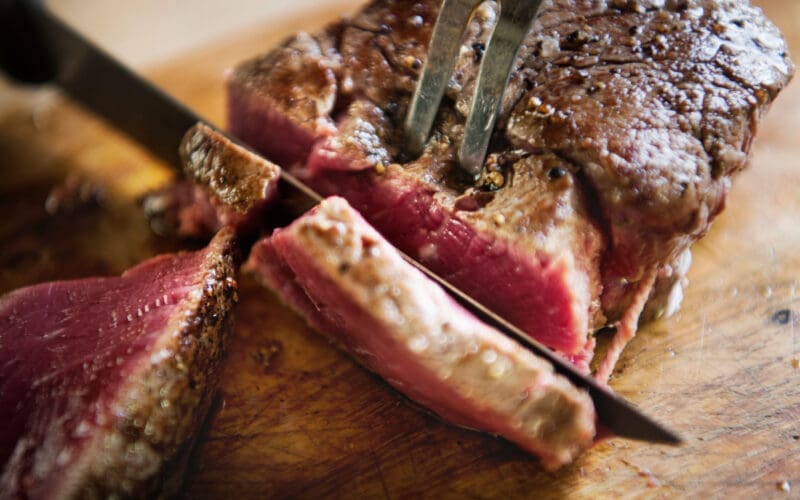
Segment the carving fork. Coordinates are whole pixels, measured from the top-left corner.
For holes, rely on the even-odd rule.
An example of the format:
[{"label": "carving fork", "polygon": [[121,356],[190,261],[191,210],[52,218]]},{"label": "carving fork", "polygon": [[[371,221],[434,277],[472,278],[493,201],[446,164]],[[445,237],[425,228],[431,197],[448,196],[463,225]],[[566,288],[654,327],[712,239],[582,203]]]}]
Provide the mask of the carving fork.
[{"label": "carving fork", "polygon": [[[529,30],[542,0],[497,0],[499,13],[497,22],[491,34],[482,58],[462,141],[458,150],[458,160],[462,169],[475,179],[481,175],[489,143],[517,52]],[[484,0],[443,0],[433,33],[426,62],[414,93],[404,125],[407,152],[416,157],[422,153],[447,84],[455,66],[465,30],[475,8],[482,4]]]}]

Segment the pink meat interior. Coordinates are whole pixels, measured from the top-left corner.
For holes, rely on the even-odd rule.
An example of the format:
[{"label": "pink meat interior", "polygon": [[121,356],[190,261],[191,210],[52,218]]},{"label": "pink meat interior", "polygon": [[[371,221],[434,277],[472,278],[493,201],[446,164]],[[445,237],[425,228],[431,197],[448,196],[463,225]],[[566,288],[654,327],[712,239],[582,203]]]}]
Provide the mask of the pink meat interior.
[{"label": "pink meat interior", "polygon": [[109,406],[124,383],[152,356],[158,356],[154,349],[166,326],[185,306],[190,291],[197,288],[206,251],[196,253],[156,257],[124,273],[121,277],[97,278],[37,285],[15,291],[0,298],[0,422],[0,463],[6,463],[17,448],[48,450],[66,450],[60,461],[67,461],[76,454],[65,453],[80,448],[98,427],[108,426],[113,415],[108,414]]}]

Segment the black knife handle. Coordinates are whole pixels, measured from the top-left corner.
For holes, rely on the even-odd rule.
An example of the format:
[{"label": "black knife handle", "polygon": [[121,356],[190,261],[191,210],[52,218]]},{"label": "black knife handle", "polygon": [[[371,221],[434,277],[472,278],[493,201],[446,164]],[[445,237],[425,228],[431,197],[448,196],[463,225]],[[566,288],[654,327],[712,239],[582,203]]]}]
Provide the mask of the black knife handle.
[{"label": "black knife handle", "polygon": [[52,55],[48,50],[40,35],[38,26],[33,19],[31,9],[43,8],[42,2],[38,0],[0,0],[0,66],[7,75],[22,83],[38,84],[51,81],[55,78],[57,69]]},{"label": "black knife handle", "polygon": [[139,76],[53,14],[41,0],[0,0],[0,50],[3,70],[17,80],[28,83],[51,82],[58,85],[67,95],[123,131],[160,158],[180,169],[181,163],[178,153],[178,147],[185,132],[201,119],[189,109]]}]

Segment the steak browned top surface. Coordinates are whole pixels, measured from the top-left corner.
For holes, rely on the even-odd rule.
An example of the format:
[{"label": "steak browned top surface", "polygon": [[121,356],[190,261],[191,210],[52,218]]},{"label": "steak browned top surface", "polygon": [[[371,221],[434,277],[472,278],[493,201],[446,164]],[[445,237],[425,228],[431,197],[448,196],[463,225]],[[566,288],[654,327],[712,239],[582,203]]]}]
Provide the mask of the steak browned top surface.
[{"label": "steak browned top surface", "polygon": [[[293,145],[308,144],[333,135],[307,159],[309,170],[360,170],[370,158],[379,176],[385,171],[386,183],[415,182],[432,193],[431,198],[475,230],[503,238],[529,254],[573,255],[563,275],[584,276],[564,280],[589,294],[579,307],[590,309],[585,328],[621,319],[628,308],[640,308],[638,297],[649,292],[654,279],[675,281],[674,270],[686,268],[676,262],[723,208],[733,174],[744,168],[759,118],[794,71],[780,33],[759,10],[742,1],[708,0],[687,1],[669,0],[546,1],[518,55],[491,146],[485,175],[476,183],[462,177],[455,165],[454,147],[459,143],[466,111],[489,30],[496,17],[496,6],[491,1],[478,8],[469,28],[430,141],[421,159],[402,156],[400,127],[424,60],[440,1],[372,1],[360,13],[315,36],[301,34],[267,56],[242,64],[231,78],[231,124],[234,131],[256,147],[287,163],[304,161],[305,156],[258,131],[265,123],[289,123],[294,128],[273,133],[294,137]],[[343,186],[343,176],[316,184],[328,192],[340,191],[354,202]],[[568,177],[569,189],[537,188],[544,179],[557,180]],[[390,222],[406,225],[405,231],[421,221]],[[362,211],[374,202],[354,203]],[[385,232],[382,222],[372,217],[371,222]]]}]

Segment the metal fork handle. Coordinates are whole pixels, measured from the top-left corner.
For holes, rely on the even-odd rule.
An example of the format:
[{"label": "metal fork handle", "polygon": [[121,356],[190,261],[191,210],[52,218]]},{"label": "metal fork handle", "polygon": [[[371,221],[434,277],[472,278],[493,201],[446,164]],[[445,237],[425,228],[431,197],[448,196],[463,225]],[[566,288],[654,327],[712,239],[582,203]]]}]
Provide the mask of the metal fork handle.
[{"label": "metal fork handle", "polygon": [[504,93],[510,78],[517,52],[528,32],[542,0],[501,0],[499,4],[500,8],[500,16],[487,45],[481,62],[461,145],[458,152],[458,158],[460,165],[470,176],[477,177],[481,175],[490,140],[500,111]]},{"label": "metal fork handle", "polygon": [[406,152],[416,157],[422,153],[450,77],[455,67],[465,28],[473,10],[484,0],[443,0],[434,28],[427,56],[420,79],[416,86],[406,118],[404,128],[406,141],[405,148]]},{"label": "metal fork handle", "polygon": [[[473,177],[480,176],[491,136],[518,49],[525,37],[538,10],[541,0],[498,0],[500,14],[483,55],[462,142],[457,156],[461,167]],[[456,63],[464,32],[473,12],[484,0],[443,0],[433,32],[426,62],[412,98],[404,125],[405,151],[412,156],[419,156],[423,151],[448,82]]]}]

